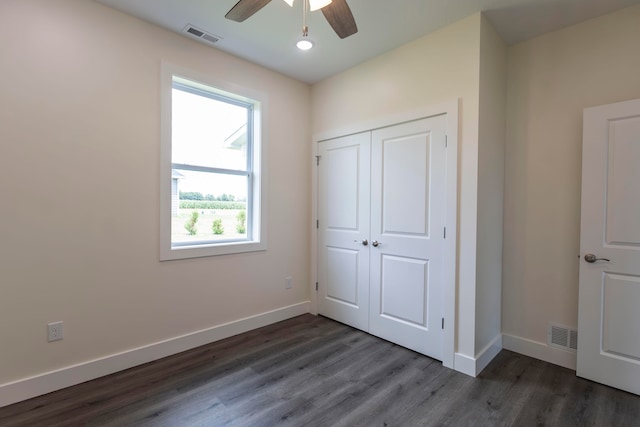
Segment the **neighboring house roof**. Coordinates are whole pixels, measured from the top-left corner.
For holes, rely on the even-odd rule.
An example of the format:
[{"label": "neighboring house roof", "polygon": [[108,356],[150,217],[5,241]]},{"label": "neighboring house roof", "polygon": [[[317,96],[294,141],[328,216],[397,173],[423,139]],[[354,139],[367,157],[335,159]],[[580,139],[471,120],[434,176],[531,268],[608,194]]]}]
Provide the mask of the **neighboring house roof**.
[{"label": "neighboring house roof", "polygon": [[172,169],[172,179],[181,179],[185,178],[185,176],[176,170],[174,169]]},{"label": "neighboring house roof", "polygon": [[247,144],[247,126],[245,122],[240,128],[235,131],[224,140],[225,146],[227,148],[239,150],[244,148]]}]

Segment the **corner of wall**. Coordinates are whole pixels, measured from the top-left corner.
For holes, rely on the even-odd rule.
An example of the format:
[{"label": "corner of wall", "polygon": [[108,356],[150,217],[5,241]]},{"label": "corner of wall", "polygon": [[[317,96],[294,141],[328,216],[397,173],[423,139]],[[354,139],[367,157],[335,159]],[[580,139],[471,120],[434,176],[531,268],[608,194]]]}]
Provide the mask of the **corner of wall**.
[{"label": "corner of wall", "polygon": [[468,356],[460,353],[455,353],[455,370],[464,374],[475,377],[479,375],[500,352],[503,348],[502,335],[498,334],[479,352],[473,357]]},{"label": "corner of wall", "polygon": [[504,165],[506,118],[507,46],[483,14],[481,21],[480,40],[479,92],[478,169],[477,252],[476,285],[476,322],[475,349],[484,349],[492,343],[501,331],[501,312],[503,221]]},{"label": "corner of wall", "polygon": [[504,349],[547,362],[567,368],[572,370],[576,370],[576,354],[568,351],[551,347],[547,344],[508,334],[503,334],[503,345]]}]

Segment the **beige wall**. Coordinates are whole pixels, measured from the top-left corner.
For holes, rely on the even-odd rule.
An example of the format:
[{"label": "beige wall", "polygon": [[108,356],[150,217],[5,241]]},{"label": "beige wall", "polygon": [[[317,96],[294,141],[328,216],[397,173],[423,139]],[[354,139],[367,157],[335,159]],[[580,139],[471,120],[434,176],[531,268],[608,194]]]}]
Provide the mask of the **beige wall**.
[{"label": "beige wall", "polygon": [[481,21],[481,14],[477,14],[364,63],[338,75],[312,86],[312,129],[314,133],[331,132],[357,124],[364,123],[456,99],[461,101],[459,140],[459,164],[458,297],[458,330],[457,351],[471,357],[474,353],[476,261],[475,257],[477,209],[479,70],[480,46],[479,38]]},{"label": "beige wall", "polygon": [[582,111],[586,107],[640,98],[640,6],[636,6],[518,44],[509,49],[504,230],[503,312],[502,325],[504,333],[546,344],[547,321],[551,321],[572,327],[577,327],[578,295],[578,266],[581,177]]},{"label": "beige wall", "polygon": [[[308,300],[310,195],[309,150],[310,87],[87,0],[3,0],[0,4],[0,189],[2,200],[0,218],[0,348],[0,384],[134,348]],[[160,62],[165,61],[268,94],[268,222],[269,246],[266,252],[159,263],[159,214]],[[65,322],[65,340],[50,344],[46,343],[46,323],[60,320]],[[284,278],[290,274],[294,280],[293,290],[285,290]]]}]

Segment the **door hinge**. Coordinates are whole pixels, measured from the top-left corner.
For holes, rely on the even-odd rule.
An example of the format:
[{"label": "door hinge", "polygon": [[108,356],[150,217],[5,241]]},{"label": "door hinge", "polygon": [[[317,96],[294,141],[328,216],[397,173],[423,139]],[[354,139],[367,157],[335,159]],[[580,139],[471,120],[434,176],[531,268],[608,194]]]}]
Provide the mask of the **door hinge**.
[{"label": "door hinge", "polygon": [[442,318],[441,327],[443,330],[444,328],[444,320],[446,319]]},{"label": "door hinge", "polygon": [[446,240],[446,227],[444,227],[444,237]]},{"label": "door hinge", "polygon": [[318,282],[317,281],[315,284],[315,289],[317,293],[319,286]]},{"label": "door hinge", "polygon": [[319,229],[319,220],[317,220],[316,223],[316,228]]},{"label": "door hinge", "polygon": [[315,156],[316,160],[316,165],[319,166],[321,156],[319,155],[317,155]]},{"label": "door hinge", "polygon": [[445,148],[449,147],[448,146],[448,137],[449,136],[445,135]]}]

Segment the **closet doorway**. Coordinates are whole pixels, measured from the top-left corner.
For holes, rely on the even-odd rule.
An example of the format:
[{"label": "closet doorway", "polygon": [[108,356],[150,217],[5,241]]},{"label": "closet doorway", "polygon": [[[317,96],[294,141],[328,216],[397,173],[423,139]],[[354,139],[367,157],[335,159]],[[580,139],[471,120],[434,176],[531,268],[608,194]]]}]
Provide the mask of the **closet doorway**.
[{"label": "closet doorway", "polygon": [[318,313],[439,360],[443,360],[443,332],[445,325],[445,288],[454,285],[446,270],[455,244],[447,241],[455,224],[448,224],[448,171],[447,115],[443,114],[361,133],[319,141],[318,146]]}]

